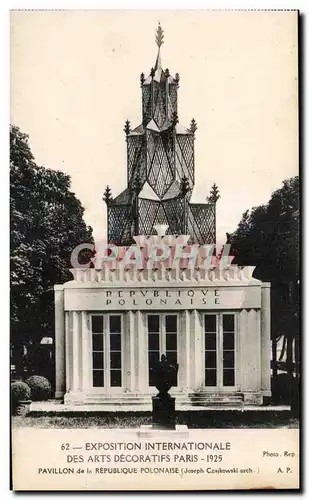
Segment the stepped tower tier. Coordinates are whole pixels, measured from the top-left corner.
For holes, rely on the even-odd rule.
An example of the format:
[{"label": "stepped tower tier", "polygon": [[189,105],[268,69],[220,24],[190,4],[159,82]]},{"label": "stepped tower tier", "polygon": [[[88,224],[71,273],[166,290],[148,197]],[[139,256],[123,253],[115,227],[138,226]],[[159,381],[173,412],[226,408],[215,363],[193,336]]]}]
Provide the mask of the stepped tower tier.
[{"label": "stepped tower tier", "polygon": [[194,242],[201,244],[215,242],[215,210],[216,202],[209,198],[207,204],[195,204],[190,202],[195,181],[194,172],[194,143],[197,126],[193,118],[188,128],[179,124],[178,115],[178,99],[179,77],[177,72],[173,77],[168,69],[163,69],[161,59],[161,48],[164,36],[160,23],[155,35],[158,48],[157,58],[147,78],[143,72],[140,77],[142,96],[142,123],[133,129],[127,119],[124,129],[127,145],[127,188],[113,200],[109,195],[106,200],[108,215],[108,240],[118,245],[132,244],[134,235],[143,234],[152,235],[156,224],[168,224],[170,234],[191,234]]}]

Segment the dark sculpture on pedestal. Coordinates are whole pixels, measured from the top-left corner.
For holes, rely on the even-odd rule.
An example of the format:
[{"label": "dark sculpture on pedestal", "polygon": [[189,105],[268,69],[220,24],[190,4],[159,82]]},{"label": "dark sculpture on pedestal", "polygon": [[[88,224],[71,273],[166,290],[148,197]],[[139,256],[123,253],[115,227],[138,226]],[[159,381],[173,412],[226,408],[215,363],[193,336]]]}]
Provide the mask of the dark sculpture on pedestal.
[{"label": "dark sculpture on pedestal", "polygon": [[168,392],[177,379],[178,368],[178,364],[174,365],[169,363],[165,355],[163,354],[160,361],[154,369],[155,385],[159,392],[157,395],[152,398],[152,406],[153,410],[152,414],[153,418],[153,427],[166,429],[175,429],[175,398],[171,397]]}]

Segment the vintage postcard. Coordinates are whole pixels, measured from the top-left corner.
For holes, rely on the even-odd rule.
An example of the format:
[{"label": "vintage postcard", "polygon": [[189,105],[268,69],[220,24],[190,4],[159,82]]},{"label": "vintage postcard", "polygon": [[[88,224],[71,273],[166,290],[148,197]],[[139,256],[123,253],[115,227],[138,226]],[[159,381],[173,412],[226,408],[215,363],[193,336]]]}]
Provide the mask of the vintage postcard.
[{"label": "vintage postcard", "polygon": [[10,136],[11,230],[11,362],[12,482],[14,490],[235,490],[299,489],[299,386],[300,380],[298,107],[298,11],[201,11],[23,10],[11,12],[11,113]]}]

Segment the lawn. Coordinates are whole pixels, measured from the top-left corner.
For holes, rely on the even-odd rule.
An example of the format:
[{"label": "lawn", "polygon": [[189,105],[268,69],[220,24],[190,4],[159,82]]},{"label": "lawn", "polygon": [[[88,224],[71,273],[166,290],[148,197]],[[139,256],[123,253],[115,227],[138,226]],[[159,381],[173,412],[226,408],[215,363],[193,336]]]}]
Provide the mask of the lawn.
[{"label": "lawn", "polygon": [[[152,418],[150,412],[133,412],[124,414],[107,413],[93,414],[88,413],[59,415],[51,414],[38,414],[21,417],[12,417],[12,427],[57,428],[61,429],[74,428],[137,428],[143,425],[151,424]],[[234,411],[228,412],[222,412],[218,411],[206,412],[195,411],[193,412],[180,412],[177,414],[176,423],[188,425],[189,428],[299,428],[299,423],[298,419],[291,417],[290,412],[238,412]]]}]

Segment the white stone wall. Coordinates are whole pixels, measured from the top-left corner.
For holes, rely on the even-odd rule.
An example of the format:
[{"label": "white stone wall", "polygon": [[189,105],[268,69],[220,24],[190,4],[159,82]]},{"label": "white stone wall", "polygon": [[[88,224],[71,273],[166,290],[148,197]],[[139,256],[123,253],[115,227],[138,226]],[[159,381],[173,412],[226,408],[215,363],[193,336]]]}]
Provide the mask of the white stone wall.
[{"label": "white stone wall", "polygon": [[65,324],[64,301],[64,291],[62,286],[56,286],[55,289],[54,299],[55,301],[55,365],[56,381],[56,385],[55,398],[61,398],[64,394],[66,390],[65,375],[66,377],[65,370]]},{"label": "white stone wall", "polygon": [[[83,292],[88,296],[91,291],[92,309],[105,313],[100,308],[102,294],[107,287],[100,286],[84,289],[85,284],[70,282],[64,285],[55,287],[55,323],[56,327],[55,338],[56,366],[56,397],[62,397],[65,393],[65,402],[83,402],[92,394],[101,394],[104,398],[104,389],[92,389],[90,311],[84,309]],[[246,402],[254,404],[261,402],[262,395],[270,395],[270,291],[269,284],[263,284],[254,279],[253,283],[215,283],[216,289],[233,290],[244,291],[243,305],[250,307],[232,308],[236,316],[236,391],[243,394]],[[177,392],[189,393],[203,387],[204,374],[203,363],[204,354],[202,312],[231,312],[227,309],[220,309],[219,305],[214,309],[194,310],[184,310],[176,307],[171,311],[179,313],[178,358],[179,368]],[[153,392],[148,386],[148,343],[146,325],[146,315],[139,310],[113,310],[124,315],[123,351],[123,393],[142,394]],[[166,283],[157,283],[156,288],[166,288]],[[218,393],[217,389],[206,388],[211,392]],[[186,283],[177,287],[189,287]],[[195,286],[200,288],[199,282]],[[190,289],[194,286],[190,283]]]},{"label": "white stone wall", "polygon": [[270,291],[271,293],[270,283],[263,283],[261,289],[261,388],[265,396],[271,396],[271,370],[270,366],[271,350],[271,314]]}]

